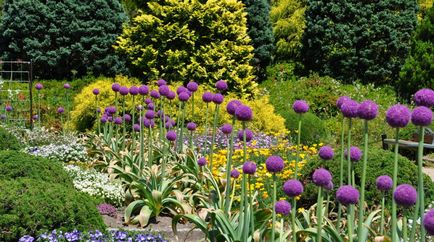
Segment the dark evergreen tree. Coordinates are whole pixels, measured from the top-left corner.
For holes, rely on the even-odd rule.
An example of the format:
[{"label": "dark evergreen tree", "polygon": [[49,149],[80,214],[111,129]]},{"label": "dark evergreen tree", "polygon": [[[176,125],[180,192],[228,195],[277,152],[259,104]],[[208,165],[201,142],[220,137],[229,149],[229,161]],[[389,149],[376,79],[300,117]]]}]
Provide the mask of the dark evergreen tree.
[{"label": "dark evergreen tree", "polygon": [[264,79],[265,69],[271,62],[274,48],[274,40],[272,27],[269,16],[270,9],[270,5],[268,0],[243,0],[244,5],[245,4],[248,15],[248,34],[252,40],[252,44],[255,49],[254,52],[255,56],[253,60],[255,62],[253,63],[257,68],[257,74],[259,79]]},{"label": "dark evergreen tree", "polygon": [[2,59],[13,60],[17,59],[30,60],[34,61],[34,72],[37,77],[44,78],[68,78],[74,76],[79,76],[89,73],[96,75],[114,75],[125,70],[124,63],[114,52],[113,45],[117,37],[122,31],[122,24],[126,18],[119,0],[66,0],[62,1],[52,0],[6,0],[3,13],[2,21],[0,25],[0,53]]},{"label": "dark evergreen tree", "polygon": [[307,26],[303,42],[302,58],[307,70],[313,70],[325,75],[329,75],[346,82],[351,82],[358,79],[365,83],[385,84],[395,82],[398,78],[399,72],[411,47],[411,37],[417,22],[416,16],[418,7],[416,0],[308,0],[308,9],[306,13]]}]

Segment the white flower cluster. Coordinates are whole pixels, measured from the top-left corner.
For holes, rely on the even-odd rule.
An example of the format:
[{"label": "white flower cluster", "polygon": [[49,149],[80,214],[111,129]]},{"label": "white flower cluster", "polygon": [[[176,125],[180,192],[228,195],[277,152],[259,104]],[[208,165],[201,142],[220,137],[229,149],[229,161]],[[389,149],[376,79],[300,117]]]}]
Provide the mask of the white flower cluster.
[{"label": "white flower cluster", "polygon": [[92,196],[97,197],[103,198],[106,202],[116,206],[122,206],[125,199],[125,195],[124,191],[120,182],[112,181],[109,179],[108,174],[101,173],[93,169],[86,170],[74,165],[68,165],[64,167],[68,174],[72,177],[75,188]]},{"label": "white flower cluster", "polygon": [[79,143],[74,142],[67,144],[53,144],[45,145],[37,147],[28,147],[25,149],[27,153],[38,156],[41,156],[46,158],[59,160],[64,162],[77,161],[85,161],[89,159],[87,154],[86,147]]}]

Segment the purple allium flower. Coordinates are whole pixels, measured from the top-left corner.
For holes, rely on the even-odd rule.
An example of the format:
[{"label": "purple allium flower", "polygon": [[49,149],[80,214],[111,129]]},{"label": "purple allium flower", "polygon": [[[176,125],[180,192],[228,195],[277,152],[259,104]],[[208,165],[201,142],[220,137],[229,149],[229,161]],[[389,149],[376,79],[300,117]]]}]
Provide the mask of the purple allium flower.
[{"label": "purple allium flower", "polygon": [[170,91],[166,96],[167,99],[171,100],[175,99],[176,95],[177,94],[173,91]]},{"label": "purple allium flower", "polygon": [[129,89],[129,93],[134,96],[139,94],[139,88],[136,86],[131,86]]},{"label": "purple allium flower", "polygon": [[389,125],[394,128],[401,128],[405,127],[409,123],[411,114],[409,109],[404,105],[398,104],[392,106],[387,110],[386,115],[386,120]]},{"label": "purple allium flower", "polygon": [[179,86],[176,91],[176,92],[178,95],[183,92],[187,92],[189,90],[183,86]]},{"label": "purple allium flower", "polygon": [[241,104],[242,106],[242,102],[238,100],[232,100],[229,102],[228,103],[226,107],[227,112],[231,115],[235,115],[236,110]]},{"label": "purple allium flower", "polygon": [[182,92],[178,95],[178,99],[182,102],[185,102],[189,100],[190,96],[187,92]]},{"label": "purple allium flower", "polygon": [[121,87],[121,85],[117,83],[112,84],[112,87],[111,87],[114,92],[119,92]]},{"label": "purple allium flower", "polygon": [[333,182],[331,181],[325,186],[323,187],[328,191],[329,191],[333,190],[334,186]]},{"label": "purple allium flower", "polygon": [[128,87],[124,86],[121,86],[119,90],[119,93],[123,96],[125,96],[129,94],[129,90]]},{"label": "purple allium flower", "polygon": [[414,98],[414,100],[417,106],[421,106],[430,107],[434,106],[434,92],[433,90],[428,88],[423,88],[425,89],[421,89],[415,93]]},{"label": "purple allium flower", "polygon": [[359,104],[355,101],[350,99],[350,100],[345,101],[341,106],[341,111],[344,117],[350,118],[354,118],[358,117],[358,112]]},{"label": "purple allium flower", "polygon": [[149,128],[153,128],[155,125],[155,123],[153,119],[148,119],[144,118],[143,121],[143,123],[144,127]]},{"label": "purple allium flower", "polygon": [[219,104],[223,103],[224,99],[224,96],[222,94],[218,93],[213,96],[213,100],[212,100],[215,104]]},{"label": "purple allium flower", "polygon": [[13,109],[11,105],[6,105],[5,109],[7,112],[11,112]]},{"label": "purple allium flower", "polygon": [[29,235],[26,235],[22,237],[19,239],[19,242],[31,242],[35,241],[35,238]]},{"label": "purple allium flower", "polygon": [[141,124],[137,124],[137,123],[133,125],[133,130],[136,132],[140,132],[140,128],[141,130],[140,125]]},{"label": "purple allium flower", "polygon": [[358,108],[358,117],[362,119],[369,120],[375,119],[378,113],[378,105],[374,102],[370,100],[366,100],[362,102],[361,102]]},{"label": "purple allium flower", "polygon": [[319,157],[324,160],[329,160],[333,159],[334,155],[334,153],[333,149],[329,146],[322,146],[319,151]]},{"label": "purple allium flower", "polygon": [[268,171],[274,173],[282,171],[284,167],[284,160],[279,156],[271,156],[266,159],[266,167]]},{"label": "purple allium flower", "polygon": [[342,104],[347,101],[350,100],[351,100],[351,98],[347,96],[342,96],[338,98],[336,104],[337,107],[339,107],[337,108],[341,110]]},{"label": "purple allium flower", "polygon": [[139,94],[142,95],[147,95],[149,92],[149,87],[146,85],[141,85],[139,88]]},{"label": "purple allium flower", "polygon": [[347,205],[354,204],[358,203],[359,197],[359,192],[357,189],[350,185],[344,185],[339,188],[336,193],[336,197],[339,202],[344,205]]},{"label": "purple allium flower", "polygon": [[186,126],[189,131],[195,131],[197,127],[196,123],[192,122],[188,122]]},{"label": "purple allium flower", "polygon": [[408,184],[402,184],[398,186],[397,186],[394,192],[393,196],[396,203],[404,207],[409,207],[413,206],[416,202],[417,198],[417,193],[416,189],[412,186]]},{"label": "purple allium flower", "polygon": [[221,130],[224,134],[228,135],[231,134],[233,129],[232,130],[232,125],[228,124],[224,124],[221,128]]},{"label": "purple allium flower", "polygon": [[151,97],[156,99],[160,98],[160,95],[158,91],[156,90],[151,90],[150,95]]},{"label": "purple allium flower", "polygon": [[[358,147],[354,146],[350,147],[350,160],[353,161],[358,161],[360,160],[362,156],[362,152]],[[345,150],[344,155],[347,159],[348,157],[348,152],[349,151]]]},{"label": "purple allium flower", "polygon": [[107,118],[108,122],[113,122],[113,117],[110,116]]},{"label": "purple allium flower", "polygon": [[161,85],[163,86],[159,86],[158,90],[161,96],[167,96],[169,94],[170,90],[170,88],[166,85]]},{"label": "purple allium flower", "polygon": [[[245,130],[246,142],[248,142],[252,140],[253,136],[253,132],[249,129],[246,128]],[[244,132],[243,130],[239,130],[238,133],[238,138],[240,141],[244,141]]]},{"label": "purple allium flower", "polygon": [[171,141],[175,141],[177,137],[176,132],[174,131],[168,131],[166,135],[167,140]]},{"label": "purple allium flower", "polygon": [[171,121],[167,121],[165,124],[165,128],[168,129],[170,129],[174,127],[173,123]]},{"label": "purple allium flower", "polygon": [[187,84],[187,89],[191,92],[196,92],[198,89],[198,84],[196,83],[197,82],[191,81]]},{"label": "purple allium flower", "polygon": [[108,117],[106,116],[102,116],[100,120],[102,124],[103,123],[106,123],[108,121]]},{"label": "purple allium flower", "polygon": [[147,109],[150,110],[154,110],[155,108],[155,107],[154,103],[150,103],[147,105]]},{"label": "purple allium flower", "polygon": [[116,217],[116,215],[117,211],[115,207],[110,204],[104,203],[97,205],[97,208],[100,214],[103,215],[107,215],[112,217]]},{"label": "purple allium flower", "polygon": [[293,105],[292,107],[295,112],[299,114],[301,114],[305,113],[309,110],[309,106],[306,101],[302,100],[296,100]]},{"label": "purple allium flower", "polygon": [[228,85],[224,80],[220,80],[216,82],[215,86],[218,90],[223,91],[227,90],[228,89]]},{"label": "purple allium flower", "polygon": [[295,179],[291,179],[291,180],[286,181],[283,186],[283,190],[286,195],[290,197],[294,197],[298,196],[302,194],[304,190],[304,188],[301,182]]},{"label": "purple allium flower", "polygon": [[240,176],[240,172],[236,169],[232,169],[234,170],[231,170],[230,175],[231,177],[236,179]]},{"label": "purple allium flower", "polygon": [[62,107],[58,107],[57,112],[57,113],[61,114],[64,113],[64,108]]},{"label": "purple allium flower", "polygon": [[116,107],[112,106],[110,106],[105,109],[108,114],[111,115],[115,114],[116,112]]},{"label": "purple allium flower", "polygon": [[432,119],[433,115],[431,109],[424,106],[419,106],[414,109],[411,115],[411,120],[414,125],[419,126],[428,126],[432,123]]},{"label": "purple allium flower", "polygon": [[129,114],[125,114],[123,117],[123,120],[128,123],[129,122],[131,121],[131,116]]},{"label": "purple allium flower", "polygon": [[66,89],[70,89],[71,87],[69,83],[66,83],[62,86]]},{"label": "purple allium flower", "polygon": [[434,234],[434,209],[431,209],[424,215],[423,222],[424,227],[428,234],[433,236]]},{"label": "purple allium flower", "polygon": [[281,200],[277,202],[276,202],[275,206],[274,206],[276,214],[280,214],[286,216],[290,214],[291,210],[291,204],[285,200]]},{"label": "purple allium flower", "polygon": [[324,187],[328,185],[332,180],[332,176],[330,172],[327,170],[323,168],[320,168],[315,170],[312,176],[312,179],[315,185]]},{"label": "purple allium flower", "polygon": [[205,157],[200,157],[202,158],[199,158],[197,162],[200,167],[202,167],[206,165],[207,163],[207,161]]},{"label": "purple allium flower", "polygon": [[209,103],[213,101],[214,94],[210,92],[206,92],[202,95],[202,99],[205,103]]},{"label": "purple allium flower", "polygon": [[256,172],[256,168],[257,168],[255,163],[251,161],[247,161],[243,164],[243,168],[242,166],[243,173],[247,174],[252,175]]},{"label": "purple allium flower", "polygon": [[39,118],[40,117],[36,114],[32,116],[33,121],[34,120],[38,120]]},{"label": "purple allium flower", "polygon": [[144,102],[146,103],[144,104],[148,104],[147,105],[151,103],[152,103],[152,99],[150,98],[146,98]]},{"label": "purple allium flower", "polygon": [[386,175],[382,175],[382,176],[377,177],[376,182],[377,189],[381,191],[387,191],[391,189],[393,185],[393,181],[392,178]]},{"label": "purple allium flower", "polygon": [[114,124],[119,125],[121,125],[123,121],[121,117],[116,117],[114,120]]},{"label": "purple allium flower", "polygon": [[157,86],[167,85],[167,82],[163,79],[159,79],[157,82]]},{"label": "purple allium flower", "polygon": [[43,89],[43,85],[40,83],[36,83],[35,86],[36,89],[39,90]]},{"label": "purple allium flower", "polygon": [[235,113],[235,117],[236,115],[237,120],[242,121],[251,121],[253,117],[253,113],[250,107],[249,107],[245,105],[239,105],[236,110]]},{"label": "purple allium flower", "polygon": [[136,108],[137,111],[139,111],[143,110],[143,106],[141,105],[137,105]]},{"label": "purple allium flower", "polygon": [[145,117],[148,119],[153,119],[155,116],[155,112],[152,110],[148,110],[147,112],[146,110]]},{"label": "purple allium flower", "polygon": [[92,92],[96,97],[97,94],[98,96],[100,92],[98,88],[94,88]]}]

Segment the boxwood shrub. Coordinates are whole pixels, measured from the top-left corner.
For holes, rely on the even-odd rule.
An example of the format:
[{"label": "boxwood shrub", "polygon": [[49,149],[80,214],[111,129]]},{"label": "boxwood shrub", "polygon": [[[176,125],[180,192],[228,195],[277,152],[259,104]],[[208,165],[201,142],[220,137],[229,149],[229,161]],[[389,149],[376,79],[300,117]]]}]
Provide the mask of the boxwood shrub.
[{"label": "boxwood shrub", "polygon": [[22,147],[22,145],[18,139],[2,127],[0,127],[0,150],[20,150]]}]

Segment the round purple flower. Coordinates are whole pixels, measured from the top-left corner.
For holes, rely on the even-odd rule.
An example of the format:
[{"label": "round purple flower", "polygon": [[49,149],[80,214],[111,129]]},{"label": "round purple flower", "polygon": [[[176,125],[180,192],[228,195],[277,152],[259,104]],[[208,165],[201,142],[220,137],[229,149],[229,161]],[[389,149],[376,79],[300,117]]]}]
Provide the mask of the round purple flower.
[{"label": "round purple flower", "polygon": [[155,125],[155,123],[153,119],[148,119],[144,118],[143,121],[143,123],[144,127],[149,128],[153,128]]},{"label": "round purple flower", "polygon": [[412,186],[408,184],[402,184],[398,186],[397,186],[394,192],[393,196],[396,203],[404,207],[409,207],[413,206],[416,202],[417,198],[417,193],[416,189]]},{"label": "round purple flower", "polygon": [[195,131],[197,127],[196,123],[192,122],[188,122],[186,126],[189,131]]},{"label": "round purple flower", "polygon": [[424,227],[428,234],[433,236],[434,234],[434,209],[431,209],[424,215],[423,222]]},{"label": "round purple flower", "polygon": [[43,85],[40,83],[36,83],[35,86],[36,89],[39,90],[43,89]]},{"label": "round purple flower", "polygon": [[182,102],[185,102],[189,100],[190,96],[187,92],[182,92],[178,95],[178,99]]},{"label": "round purple flower", "polygon": [[398,104],[392,106],[387,110],[386,115],[386,120],[389,125],[394,128],[401,128],[405,127],[409,123],[411,114],[409,109],[404,105]]},{"label": "round purple flower", "polygon": [[378,113],[378,105],[374,102],[370,100],[366,100],[362,102],[361,102],[358,108],[358,117],[362,119],[369,120],[375,119]]},{"label": "round purple flower", "polygon": [[391,189],[393,185],[393,181],[392,178],[386,175],[382,175],[382,176],[377,177],[376,182],[377,189],[381,191],[387,191]]},{"label": "round purple flower", "polygon": [[295,112],[301,114],[306,113],[308,111],[309,107],[309,106],[306,101],[302,100],[296,100],[293,105],[292,107]]},{"label": "round purple flower", "polygon": [[[253,138],[253,132],[249,129],[245,129],[246,142],[248,142],[252,140]],[[244,132],[243,130],[239,130],[238,133],[238,138],[240,141],[244,141]]]},{"label": "round purple flower", "polygon": [[123,120],[128,123],[129,122],[131,121],[131,116],[129,114],[125,114],[123,117]]},{"label": "round purple flower", "polygon": [[121,86],[119,90],[119,93],[123,96],[125,96],[129,94],[129,90],[128,87],[124,86]]},{"label": "round purple flower", "polygon": [[298,196],[302,194],[304,190],[304,188],[301,182],[295,179],[291,179],[291,180],[286,181],[283,186],[283,190],[286,195],[290,197],[294,197]]},{"label": "round purple flower", "polygon": [[158,86],[167,85],[167,82],[163,79],[159,79],[157,82],[157,84]]},{"label": "round purple flower", "polygon": [[240,176],[240,172],[236,169],[233,169],[230,173],[230,175],[231,177],[236,179]]},{"label": "round purple flower", "polygon": [[33,121],[34,120],[38,120],[39,118],[40,117],[36,114],[32,116]]},{"label": "round purple flower", "polygon": [[148,119],[153,119],[155,116],[155,112],[152,110],[148,110],[147,112],[146,110],[145,117]]},{"label": "round purple flower", "polygon": [[414,109],[411,115],[411,120],[414,125],[419,126],[429,126],[432,122],[433,115],[431,109],[424,106],[419,106]]},{"label": "round purple flower", "polygon": [[136,124],[133,125],[133,130],[136,132],[140,132],[141,127],[140,126],[140,125],[136,123]]},{"label": "round purple flower", "polygon": [[227,90],[228,89],[228,85],[224,80],[220,80],[218,81],[217,81],[215,85],[218,90],[223,91]]},{"label": "round purple flower", "polygon": [[176,95],[177,94],[173,91],[170,91],[166,96],[167,99],[170,100],[171,100],[175,99]]},{"label": "round purple flower", "polygon": [[70,89],[71,87],[69,83],[66,83],[62,86],[66,89]]},{"label": "round purple flower", "polygon": [[319,151],[319,157],[324,160],[329,160],[333,159],[334,155],[334,153],[333,149],[329,146],[322,146]]},{"label": "round purple flower", "polygon": [[108,122],[113,122],[113,117],[112,116],[108,116],[108,119],[107,117]]},{"label": "round purple flower", "polygon": [[155,106],[154,103],[150,103],[147,105],[147,109],[150,110],[154,110]]},{"label": "round purple flower", "polygon": [[117,83],[112,84],[112,87],[111,87],[114,92],[119,92],[121,87],[121,85]]},{"label": "round purple flower", "polygon": [[219,104],[223,103],[224,99],[224,96],[222,94],[218,93],[213,96],[213,100],[212,100],[215,104]]},{"label": "round purple flower", "polygon": [[280,214],[286,216],[290,214],[291,210],[291,204],[285,200],[281,200],[277,202],[276,202],[275,206],[274,206],[276,214]]},{"label": "round purple flower", "polygon": [[110,107],[106,107],[105,111],[110,115],[112,115],[116,113],[116,107],[112,106],[108,106]]},{"label": "round purple flower", "polygon": [[151,90],[150,95],[151,97],[156,99],[160,98],[160,95],[158,91],[156,90]]},{"label": "round purple flower", "polygon": [[238,100],[232,100],[229,102],[228,103],[226,107],[227,112],[231,115],[235,115],[236,110],[241,104],[242,106],[242,102]]},{"label": "round purple flower", "polygon": [[329,191],[333,190],[334,186],[333,182],[331,181],[325,186],[323,187],[328,191]]},{"label": "round purple flower", "polygon": [[176,132],[174,131],[168,131],[166,135],[167,140],[171,141],[175,141],[177,137]]},{"label": "round purple flower", "polygon": [[200,157],[202,158],[199,158],[197,162],[200,167],[202,167],[206,165],[207,163],[207,161],[205,157]]},{"label": "round purple flower", "polygon": [[243,164],[243,168],[242,166],[243,173],[247,174],[252,175],[256,172],[256,168],[257,168],[255,163],[251,161],[247,161]]},{"label": "round purple flower", "polygon": [[114,124],[119,125],[123,124],[122,123],[122,118],[120,117],[116,117],[114,120]]},{"label": "round purple flower", "polygon": [[58,106],[57,113],[61,114],[65,112],[63,111],[65,111],[63,107],[59,107]]},{"label": "round purple flower", "polygon": [[102,124],[103,123],[106,123],[108,121],[108,117],[106,116],[102,116],[100,120]]},{"label": "round purple flower", "polygon": [[351,98],[347,96],[342,96],[338,98],[336,104],[336,105],[341,111],[342,104],[347,101],[350,100],[351,100]]},{"label": "round purple flower", "polygon": [[344,185],[339,188],[336,193],[336,197],[339,202],[344,205],[357,204],[359,199],[359,191],[355,188],[350,185]]},{"label": "round purple flower", "polygon": [[149,87],[146,85],[141,85],[139,88],[139,94],[142,95],[147,95],[149,92]]},{"label": "round purple flower", "polygon": [[266,167],[268,171],[274,173],[282,171],[284,167],[284,160],[279,156],[271,156],[266,159]]},{"label": "round purple flower", "polygon": [[187,92],[189,90],[183,86],[179,86],[176,91],[176,92],[178,95],[183,92]]},{"label": "round purple flower", "polygon": [[210,92],[206,92],[202,95],[202,99],[205,103],[209,103],[213,101],[214,94]]},{"label": "round purple flower", "polygon": [[428,88],[423,88],[425,89],[421,89],[415,93],[414,98],[414,100],[417,106],[423,106],[430,107],[434,106],[434,92],[433,90]]},{"label": "round purple flower", "polygon": [[332,176],[330,172],[327,170],[323,168],[320,168],[315,170],[312,176],[312,179],[315,185],[324,187],[328,185],[332,180]]},{"label": "round purple flower", "polygon": [[151,103],[152,103],[152,99],[150,98],[146,98],[144,102],[146,103],[144,104],[148,104],[147,105]]},{"label": "round purple flower", "polygon": [[165,127],[166,129],[170,129],[174,127],[175,126],[171,123],[173,122],[167,121],[166,120]]},{"label": "round purple flower", "polygon": [[99,95],[100,92],[99,89],[95,88],[94,87],[93,91],[92,91],[95,96]]},{"label": "round purple flower", "polygon": [[196,83],[197,82],[191,81],[187,84],[187,89],[191,92],[196,92],[198,89],[198,84]]},{"label": "round purple flower", "polygon": [[129,93],[134,96],[139,94],[139,88],[136,86],[131,86],[129,89]]},{"label": "round purple flower", "polygon": [[[353,146],[351,147],[350,148],[350,160],[353,161],[358,161],[360,160],[362,156],[362,151],[357,147]],[[344,155],[347,159],[348,157],[348,152],[349,151],[345,150]]]},{"label": "round purple flower", "polygon": [[161,96],[167,96],[169,94],[170,90],[170,88],[166,85],[161,85],[163,86],[159,86],[158,90]]},{"label": "round purple flower", "polygon": [[221,130],[224,134],[228,135],[231,134],[233,129],[232,130],[232,125],[228,124],[224,124],[221,128]]},{"label": "round purple flower", "polygon": [[350,100],[345,101],[341,106],[341,111],[344,117],[350,118],[354,118],[358,117],[358,112],[359,104],[355,101],[350,99]]},{"label": "round purple flower", "polygon": [[11,105],[6,105],[5,109],[7,112],[11,112],[13,109]]},{"label": "round purple flower", "polygon": [[251,121],[253,117],[253,113],[250,107],[249,107],[245,105],[239,105],[236,110],[235,113],[235,117],[236,115],[237,120],[242,121]]}]

